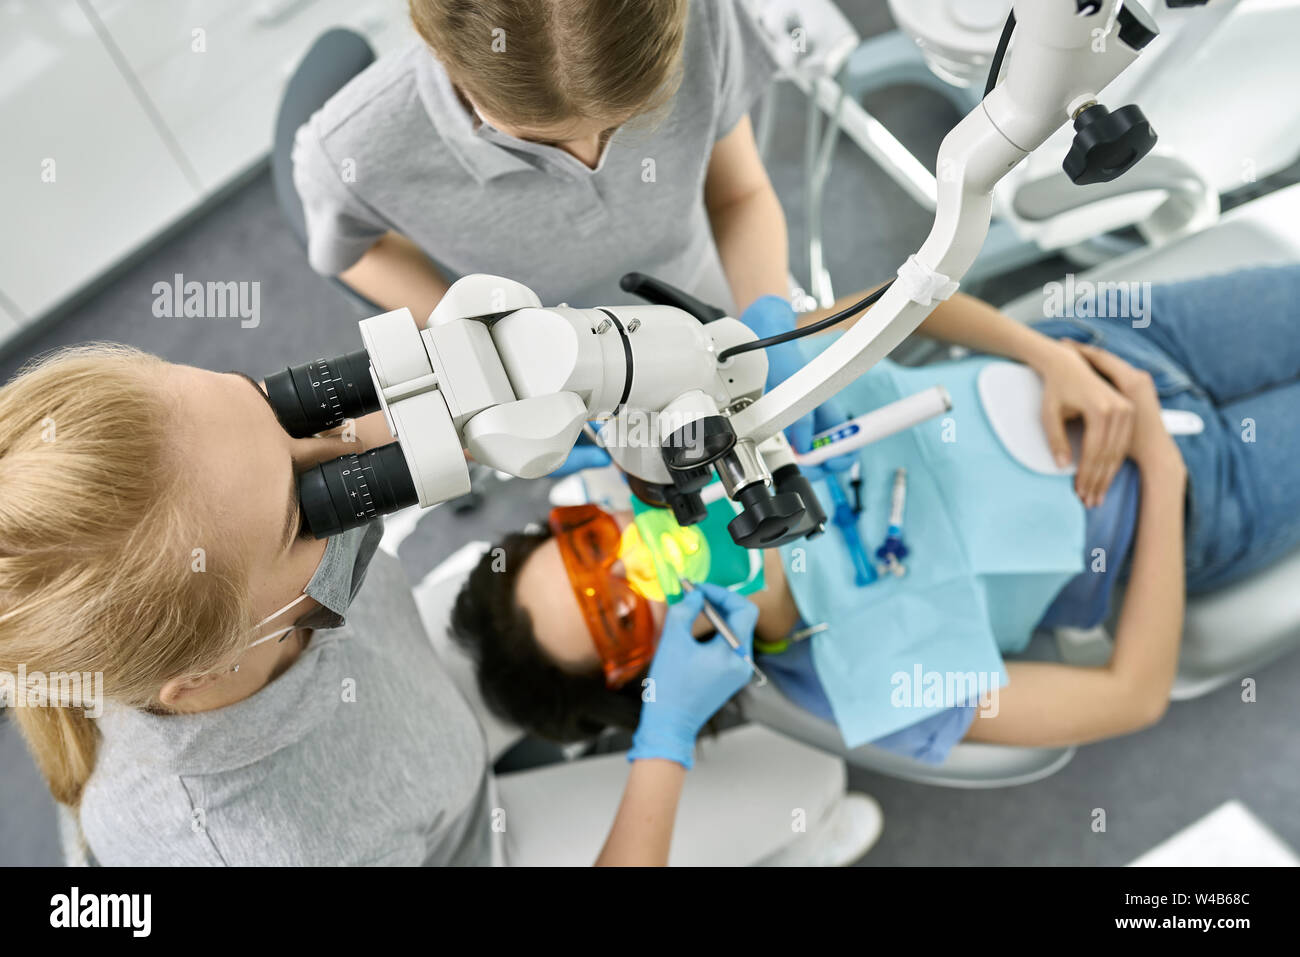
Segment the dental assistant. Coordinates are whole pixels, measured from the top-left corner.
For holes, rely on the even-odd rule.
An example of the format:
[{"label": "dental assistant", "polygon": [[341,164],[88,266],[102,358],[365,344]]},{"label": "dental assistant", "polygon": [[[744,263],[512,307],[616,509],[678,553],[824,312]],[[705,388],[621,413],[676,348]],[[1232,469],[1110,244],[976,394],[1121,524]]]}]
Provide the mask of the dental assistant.
[{"label": "dental assistant", "polygon": [[764,294],[788,295],[787,235],[783,213],[758,155],[748,110],[776,72],[775,60],[739,0],[410,0],[410,12],[421,42],[373,64],[331,99],[299,132],[293,155],[296,185],[304,205],[311,263],[386,309],[406,306],[423,323],[455,277],[488,272],[521,281],[547,302],[597,307],[628,300],[617,281],[628,271],[645,272],[736,313]]}]

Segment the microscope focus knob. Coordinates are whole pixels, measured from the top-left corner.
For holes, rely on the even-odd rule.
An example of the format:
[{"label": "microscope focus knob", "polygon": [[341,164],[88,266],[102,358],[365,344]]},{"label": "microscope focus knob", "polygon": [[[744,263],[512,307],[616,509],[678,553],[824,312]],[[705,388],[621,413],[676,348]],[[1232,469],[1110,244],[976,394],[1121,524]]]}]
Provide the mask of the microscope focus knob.
[{"label": "microscope focus knob", "polygon": [[743,510],[727,525],[733,541],[745,548],[757,549],[778,547],[806,535],[803,528],[805,512],[804,502],[798,494],[791,492],[772,494],[766,486],[758,482],[739,491],[737,499]]},{"label": "microscope focus knob", "polygon": [[[1140,51],[1152,42],[1160,33],[1159,27],[1154,17],[1135,0],[1127,0],[1116,15],[1120,40],[1132,49]],[[1175,6],[1176,0],[1170,0],[1169,6]]]},{"label": "microscope focus knob", "polygon": [[1063,163],[1064,171],[1076,185],[1110,182],[1123,174],[1149,153],[1156,143],[1157,136],[1141,109],[1135,105],[1129,105],[1112,112],[1100,104],[1095,104],[1084,109],[1075,117],[1074,124],[1076,132],[1073,144]]}]

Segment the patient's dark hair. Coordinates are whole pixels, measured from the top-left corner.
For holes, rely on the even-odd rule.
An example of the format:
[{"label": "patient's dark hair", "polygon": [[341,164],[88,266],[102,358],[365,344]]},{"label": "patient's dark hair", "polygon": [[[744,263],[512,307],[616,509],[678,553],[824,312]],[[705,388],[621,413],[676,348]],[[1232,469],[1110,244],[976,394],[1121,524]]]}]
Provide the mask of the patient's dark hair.
[{"label": "patient's dark hair", "polygon": [[641,708],[641,682],[634,680],[618,690],[608,689],[600,669],[584,675],[567,672],[548,659],[536,640],[530,615],[516,600],[515,591],[520,571],[533,552],[552,536],[545,527],[510,534],[483,556],[457,598],[451,620],[453,637],[476,661],[479,687],[488,706],[499,716],[542,737],[562,743],[590,739],[608,727],[635,731]]}]

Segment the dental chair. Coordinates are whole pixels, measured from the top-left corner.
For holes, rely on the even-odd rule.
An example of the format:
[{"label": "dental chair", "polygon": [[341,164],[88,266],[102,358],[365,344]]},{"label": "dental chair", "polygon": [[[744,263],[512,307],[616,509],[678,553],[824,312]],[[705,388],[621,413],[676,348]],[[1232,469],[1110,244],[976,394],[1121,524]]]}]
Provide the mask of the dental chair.
[{"label": "dental chair", "polygon": [[[509,821],[495,862],[516,865],[587,865],[597,857],[626,781],[628,764],[622,749],[595,749],[582,745],[553,750],[549,755],[520,728],[500,719],[488,709],[477,687],[473,662],[450,636],[448,624],[457,592],[490,544],[473,541],[447,558],[413,589],[428,636],[451,677],[483,726],[493,773],[493,806],[503,808]],[[822,751],[769,729],[750,724],[728,729],[699,743],[695,768],[688,776],[677,817],[670,861],[672,865],[803,864],[802,849],[791,838],[791,808],[804,808],[810,823],[829,819],[846,790],[845,765]],[[718,814],[726,814],[726,826],[718,826]],[[530,753],[518,760],[521,749]]]},{"label": "dental chair", "polygon": [[[1171,694],[1172,701],[1190,700],[1238,680],[1300,646],[1300,553],[1299,549],[1281,561],[1223,589],[1188,599],[1178,672]],[[1003,787],[1033,782],[1056,772],[1072,758],[1075,748],[1022,748],[974,743],[959,743],[942,766],[927,765],[868,746],[846,749],[837,727],[798,708],[770,684],[763,688],[748,688],[743,697],[744,714],[752,720],[843,757],[849,765],[916,782],[959,788]],[[1300,262],[1300,184],[1265,195],[1231,211],[1211,228],[1156,249],[1138,251],[1080,275],[1080,281],[1174,281],[1248,266]],[[1105,628],[1086,633],[1065,630],[1053,636],[1038,634],[1031,648],[1038,655],[1082,666],[1107,661],[1112,645]],[[1022,322],[1043,317],[1041,292],[1034,292],[1003,306],[1003,311]]]}]

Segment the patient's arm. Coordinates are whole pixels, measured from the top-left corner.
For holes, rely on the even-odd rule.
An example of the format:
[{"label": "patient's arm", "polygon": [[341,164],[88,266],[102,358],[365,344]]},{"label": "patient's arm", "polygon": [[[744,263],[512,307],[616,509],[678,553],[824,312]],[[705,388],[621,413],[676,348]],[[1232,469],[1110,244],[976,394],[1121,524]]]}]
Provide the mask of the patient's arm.
[{"label": "patient's arm", "polygon": [[[1186,470],[1177,448],[1160,424],[1158,403],[1149,376],[1139,373],[1140,396],[1131,392],[1131,384],[1116,382],[1126,394],[1135,394],[1139,420],[1132,453],[1141,471],[1141,497],[1135,549],[1127,595],[1115,633],[1115,649],[1108,665],[1095,669],[1047,663],[1015,662],[1007,664],[1009,686],[1002,688],[988,713],[976,718],[967,735],[968,740],[1027,746],[1058,746],[1079,744],[1132,732],[1155,723],[1164,713],[1177,664],[1185,601],[1184,572],[1184,521]],[[1123,374],[1116,358],[1098,350],[1083,350],[1108,373]]]},{"label": "patient's arm", "polygon": [[[1074,350],[1015,320],[975,297],[960,293],[937,305],[916,331],[924,337],[959,345],[981,353],[1003,356],[1023,363],[1034,369],[1044,381],[1042,420],[1050,447],[1062,467],[1072,461],[1065,423],[1074,418],[1084,419],[1083,443],[1074,485],[1081,500],[1089,507],[1099,505],[1124,460],[1123,452],[1132,436],[1133,414],[1131,404],[1084,362]],[[865,292],[841,298],[829,309],[800,315],[799,325],[807,325],[863,298]],[[846,329],[855,319],[842,324]]]},{"label": "patient's arm", "polygon": [[[917,332],[925,337],[962,346],[979,352],[1003,356],[1033,366],[1058,352],[1059,343],[1002,313],[991,305],[975,297],[959,292],[947,300],[940,302],[918,328]],[[863,290],[838,299],[831,307],[801,314],[798,321],[799,327],[809,325],[857,302],[871,290]],[[836,329],[849,328],[860,316],[838,325]]]}]

